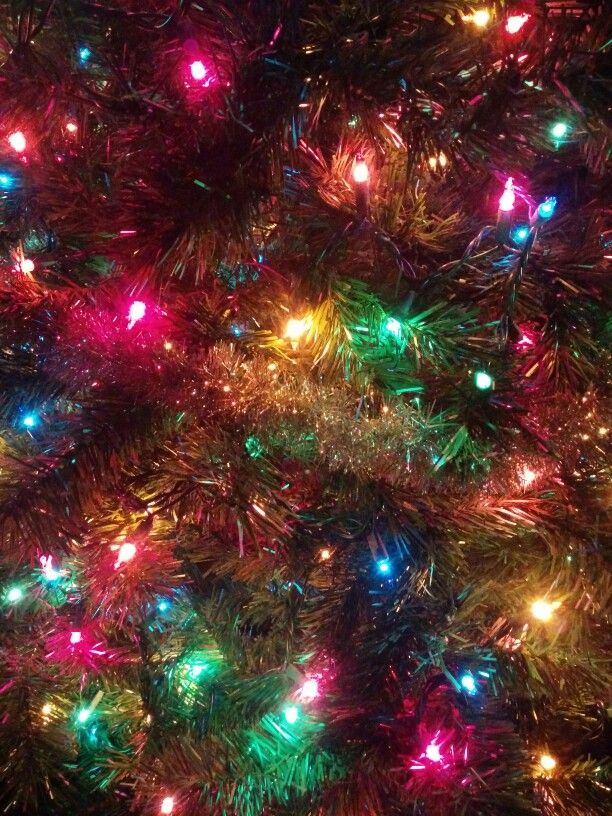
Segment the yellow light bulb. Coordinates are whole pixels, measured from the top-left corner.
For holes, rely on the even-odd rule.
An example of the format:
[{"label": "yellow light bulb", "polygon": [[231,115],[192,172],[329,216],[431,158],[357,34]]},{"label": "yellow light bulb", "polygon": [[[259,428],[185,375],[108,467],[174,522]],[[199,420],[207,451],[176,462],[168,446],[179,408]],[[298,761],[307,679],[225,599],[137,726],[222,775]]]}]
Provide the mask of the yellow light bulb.
[{"label": "yellow light bulb", "polygon": [[438,161],[437,157],[433,156],[430,156],[428,160],[429,167],[433,170],[436,168]]},{"label": "yellow light bulb", "polygon": [[41,707],[41,712],[44,717],[48,717],[51,714],[53,707],[51,703],[46,703]]},{"label": "yellow light bulb", "polygon": [[288,320],[285,331],[285,337],[295,343],[303,334],[307,332],[310,326],[311,322],[310,318],[306,317],[301,319],[291,318]]},{"label": "yellow light bulb", "polygon": [[369,178],[369,169],[365,161],[361,160],[357,160],[354,165],[353,170],[353,178],[356,183],[362,184],[368,182]]},{"label": "yellow light bulb", "polygon": [[539,761],[542,769],[548,772],[552,771],[556,767],[557,763],[556,759],[552,756],[548,754],[541,754]]},{"label": "yellow light bulb", "polygon": [[325,548],[320,551],[320,559],[323,561],[329,560],[331,557],[331,551],[327,548]]},{"label": "yellow light bulb", "polygon": [[561,605],[559,601],[549,602],[543,599],[538,599],[531,605],[531,614],[537,619],[543,622],[547,622],[551,620],[554,612]]},{"label": "yellow light bulb", "polygon": [[448,160],[446,156],[442,151],[439,155],[438,160],[441,168],[445,168],[448,164]]},{"label": "yellow light bulb", "polygon": [[474,12],[471,19],[475,25],[479,27],[483,27],[487,26],[491,19],[491,15],[488,9],[482,8]]}]

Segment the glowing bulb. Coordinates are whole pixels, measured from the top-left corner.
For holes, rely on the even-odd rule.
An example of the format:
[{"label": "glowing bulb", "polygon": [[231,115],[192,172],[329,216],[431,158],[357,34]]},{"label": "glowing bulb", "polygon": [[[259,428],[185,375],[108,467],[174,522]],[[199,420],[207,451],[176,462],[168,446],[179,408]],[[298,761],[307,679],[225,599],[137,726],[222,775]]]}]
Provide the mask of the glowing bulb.
[{"label": "glowing bulb", "polygon": [[470,674],[464,674],[461,678],[460,682],[462,687],[470,694],[474,693],[476,690],[476,683],[473,676]]},{"label": "glowing bulb", "polygon": [[546,220],[552,217],[554,213],[556,207],[557,201],[555,197],[548,198],[538,206],[537,215],[542,219]]},{"label": "glowing bulb", "polygon": [[482,371],[477,371],[474,376],[474,380],[476,387],[480,390],[489,390],[493,385],[493,380],[491,376],[486,372]]},{"label": "glowing bulb", "polygon": [[515,201],[515,195],[512,176],[506,180],[504,191],[501,196],[499,202],[499,208],[501,211],[508,212],[514,209]]},{"label": "glowing bulb", "polygon": [[285,337],[289,339],[293,342],[297,342],[302,335],[307,332],[311,324],[311,319],[308,317],[300,319],[290,318],[287,323],[285,331]]},{"label": "glowing bulb", "polygon": [[22,420],[22,425],[26,428],[34,428],[38,423],[38,419],[36,414],[26,414]]},{"label": "glowing bulb", "polygon": [[305,681],[302,686],[300,691],[300,695],[302,699],[307,701],[311,701],[318,697],[319,693],[318,685],[318,681],[314,678],[310,678]]},{"label": "glowing bulb", "polygon": [[520,480],[522,487],[526,488],[530,486],[536,479],[538,474],[534,471],[529,468],[530,467],[524,466],[520,474]]},{"label": "glowing bulb", "polygon": [[192,666],[189,673],[192,679],[198,679],[199,677],[205,669],[205,665],[197,664]]},{"label": "glowing bulb", "polygon": [[392,317],[387,320],[385,327],[388,332],[396,337],[400,337],[402,332],[402,327],[400,322]]},{"label": "glowing bulb", "polygon": [[379,562],[378,563],[378,571],[383,574],[387,574],[389,573],[391,568],[388,560],[383,560]]},{"label": "glowing bulb", "polygon": [[364,184],[368,182],[369,178],[369,169],[365,161],[361,159],[357,159],[354,165],[352,173],[354,181],[359,184]]},{"label": "glowing bulb", "polygon": [[10,589],[7,593],[6,598],[9,603],[16,603],[23,599],[24,594],[22,589],[20,587],[16,586]]},{"label": "glowing bulb", "polygon": [[289,706],[284,710],[284,714],[286,721],[290,724],[294,724],[297,722],[299,715],[299,711],[297,706]]},{"label": "glowing bulb", "polygon": [[523,243],[527,238],[529,234],[529,228],[525,226],[520,226],[515,228],[511,234],[511,237],[514,243],[519,244]]},{"label": "glowing bulb", "polygon": [[78,128],[78,126],[75,122],[71,121],[68,121],[65,126],[66,131],[73,134],[77,132]]},{"label": "glowing bulb", "polygon": [[137,550],[136,546],[130,542],[126,542],[120,546],[117,555],[117,560],[115,564],[115,568],[118,568],[122,564],[132,560],[135,557]]},{"label": "glowing bulb", "polygon": [[516,15],[512,15],[507,18],[506,25],[506,31],[510,34],[514,34],[518,32],[530,18],[531,14],[526,13]]},{"label": "glowing bulb", "polygon": [[479,27],[483,27],[487,26],[491,19],[491,15],[488,9],[484,8],[476,10],[471,16],[471,19],[474,24]]},{"label": "glowing bulb", "polygon": [[556,767],[557,763],[555,758],[548,754],[541,754],[539,761],[542,769],[548,772],[552,771]]},{"label": "glowing bulb", "polygon": [[60,572],[53,567],[51,554],[48,556],[42,555],[39,560],[41,565],[41,570],[45,579],[49,581],[54,581],[61,577]]},{"label": "glowing bulb", "polygon": [[136,322],[140,320],[145,316],[146,310],[146,305],[143,301],[136,300],[130,305],[128,317],[129,319],[128,325],[128,329],[132,329]]},{"label": "glowing bulb", "polygon": [[551,131],[551,135],[556,139],[562,139],[568,134],[569,130],[569,126],[564,122],[557,122],[552,126]]},{"label": "glowing bulb", "polygon": [[91,56],[91,50],[85,46],[78,49],[78,55],[80,62],[85,63],[88,61]]},{"label": "glowing bulb", "polygon": [[160,808],[160,814],[171,814],[174,809],[174,804],[175,804],[173,796],[167,796],[162,800]]},{"label": "glowing bulb", "polygon": [[157,607],[160,612],[164,612],[168,610],[170,605],[168,601],[164,600],[163,600],[158,603]]},{"label": "glowing bulb", "polygon": [[83,708],[78,711],[77,717],[77,721],[80,723],[84,723],[90,718],[91,712],[89,708]]},{"label": "glowing bulb", "polygon": [[435,742],[431,742],[433,743],[428,744],[425,750],[425,754],[426,758],[433,762],[438,763],[442,761],[442,757],[439,746]]},{"label": "glowing bulb", "polygon": [[167,340],[163,343],[164,350],[169,351],[173,349],[173,344],[171,341]]},{"label": "glowing bulb", "polygon": [[204,79],[207,73],[207,70],[202,61],[198,60],[192,62],[190,66],[191,75],[196,81],[200,81]]},{"label": "glowing bulb", "polygon": [[79,631],[72,631],[70,635],[70,643],[74,645],[75,645],[81,642],[82,638],[82,633]]},{"label": "glowing bulb", "polygon": [[430,156],[428,160],[429,167],[433,170],[436,168],[438,161],[437,157],[433,156]]},{"label": "glowing bulb", "polygon": [[53,705],[50,703],[46,703],[42,706],[41,710],[41,714],[45,717],[48,717],[51,713],[53,709]]},{"label": "glowing bulb", "polygon": [[557,601],[551,603],[542,599],[538,599],[531,605],[531,613],[536,619],[546,623],[551,620],[554,612],[561,604]]},{"label": "glowing bulb", "polygon": [[330,549],[326,548],[323,548],[320,552],[319,554],[320,560],[325,561],[330,559],[331,557],[331,553]]},{"label": "glowing bulb", "polygon": [[28,258],[24,258],[20,263],[20,268],[21,272],[25,274],[29,274],[33,272],[35,268],[34,261]]},{"label": "glowing bulb", "polygon": [[12,189],[15,183],[15,178],[8,173],[2,172],[0,175],[0,188],[7,190]]},{"label": "glowing bulb", "polygon": [[26,136],[20,131],[15,131],[9,135],[8,140],[9,144],[13,150],[18,153],[21,153],[25,151],[27,146]]}]

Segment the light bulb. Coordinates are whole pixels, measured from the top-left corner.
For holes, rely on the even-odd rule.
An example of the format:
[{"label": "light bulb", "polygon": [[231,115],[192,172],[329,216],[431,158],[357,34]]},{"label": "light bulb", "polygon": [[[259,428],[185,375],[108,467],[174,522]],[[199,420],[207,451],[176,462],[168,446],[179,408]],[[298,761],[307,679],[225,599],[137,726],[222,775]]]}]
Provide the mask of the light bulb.
[{"label": "light bulb", "polygon": [[386,322],[385,327],[388,332],[396,337],[400,337],[402,333],[402,328],[401,324],[396,318],[390,317]]},{"label": "light bulb", "polygon": [[0,172],[0,188],[4,190],[9,190],[13,188],[15,184],[15,177],[10,174],[5,172]]},{"label": "light bulb", "polygon": [[78,711],[77,717],[77,721],[80,723],[84,723],[90,718],[91,712],[89,708],[83,708]]},{"label": "light bulb", "polygon": [[513,181],[512,177],[510,177],[506,180],[504,191],[501,196],[499,202],[499,209],[504,212],[508,212],[514,209],[516,195],[515,195]]},{"label": "light bulb", "polygon": [[539,205],[537,211],[537,215],[542,219],[546,220],[551,218],[554,213],[556,207],[557,201],[555,197],[549,197],[543,202]]},{"label": "light bulb", "polygon": [[369,170],[368,166],[365,161],[361,159],[357,159],[353,167],[353,171],[352,172],[354,181],[359,184],[364,184],[368,182],[369,178]]},{"label": "light bulb", "polygon": [[297,706],[289,706],[284,710],[284,714],[286,721],[290,724],[294,724],[297,722],[299,715],[299,711]]},{"label": "light bulb", "polygon": [[160,814],[172,814],[174,807],[175,802],[174,801],[174,797],[168,796],[163,798],[160,807]]},{"label": "light bulb", "polygon": [[80,63],[86,63],[91,56],[91,50],[87,46],[83,46],[78,49],[78,55]]},{"label": "light bulb", "polygon": [[518,226],[512,231],[511,236],[513,242],[517,244],[523,243],[527,238],[529,234],[529,228],[525,226]]},{"label": "light bulb", "polygon": [[538,599],[531,605],[531,612],[534,618],[543,622],[547,622],[551,620],[556,609],[558,609],[561,604],[557,601],[553,602],[549,602],[543,599]]},{"label": "light bulb", "polygon": [[557,763],[556,759],[552,756],[548,754],[541,754],[539,761],[542,769],[548,772],[552,771],[556,767]]},{"label": "light bulb", "polygon": [[378,571],[383,574],[387,574],[389,573],[391,568],[388,560],[383,560],[379,562],[378,563]]},{"label": "light bulb", "polygon": [[133,543],[129,542],[125,542],[119,547],[117,555],[117,560],[115,564],[115,568],[117,568],[122,565],[122,564],[132,560],[135,556],[137,552],[137,548]]},{"label": "light bulb", "polygon": [[477,10],[471,15],[471,19],[474,24],[479,27],[483,27],[487,26],[491,18],[491,14],[488,9],[482,8]]},{"label": "light bulb", "polygon": [[562,139],[568,134],[569,130],[569,126],[564,122],[561,121],[554,124],[551,129],[551,134],[554,139]]},{"label": "light bulb", "polygon": [[440,751],[440,747],[435,742],[431,742],[433,743],[428,744],[425,750],[425,754],[426,758],[433,762],[440,763],[442,760],[442,756]]},{"label": "light bulb", "polygon": [[195,664],[197,665],[192,666],[189,672],[190,677],[193,679],[198,679],[202,672],[205,670],[205,666],[200,664]]},{"label": "light bulb", "polygon": [[22,421],[22,425],[26,428],[34,428],[38,423],[38,418],[36,414],[30,413],[32,414],[27,414],[23,417]]},{"label": "light bulb", "polygon": [[29,274],[33,272],[35,268],[35,264],[34,261],[28,258],[24,258],[20,263],[20,269],[23,274]]},{"label": "light bulb", "polygon": [[519,477],[522,488],[528,488],[536,479],[538,474],[525,465],[521,472]]},{"label": "light bulb", "polygon": [[474,376],[474,380],[476,387],[480,390],[489,390],[493,385],[493,380],[491,376],[486,372],[482,371],[477,371]]},{"label": "light bulb", "polygon": [[307,701],[311,701],[318,697],[319,693],[318,685],[318,681],[314,678],[310,678],[305,681],[302,686],[300,691],[300,695],[302,699]]},{"label": "light bulb", "polygon": [[9,603],[16,603],[23,599],[24,594],[22,589],[18,585],[8,590],[6,597]]},{"label": "light bulb", "polygon": [[46,581],[54,581],[61,577],[61,573],[53,567],[52,562],[53,558],[50,554],[49,556],[42,555],[39,560],[41,565],[41,570]]},{"label": "light bulb", "polygon": [[510,34],[514,34],[518,32],[530,18],[531,15],[527,13],[521,13],[523,14],[512,15],[507,18],[506,25],[506,31]]},{"label": "light bulb", "polygon": [[82,638],[82,633],[79,631],[72,631],[70,637],[70,643],[74,645],[75,645],[81,642]]},{"label": "light bulb", "polygon": [[128,325],[128,329],[132,329],[136,322],[140,320],[145,316],[146,310],[146,305],[143,301],[137,300],[130,305],[128,317],[129,320]]},{"label": "light bulb", "polygon": [[8,136],[8,140],[9,144],[13,150],[18,153],[21,153],[25,151],[27,147],[27,143],[25,135],[20,131],[15,131]]},{"label": "light bulb", "polygon": [[52,704],[47,702],[43,705],[41,709],[41,713],[44,717],[48,717],[51,713],[53,709],[53,705]]},{"label": "light bulb", "polygon": [[329,548],[322,548],[319,554],[320,560],[325,561],[330,559],[331,557],[331,552]]},{"label": "light bulb", "polygon": [[464,674],[461,678],[460,682],[462,687],[470,694],[474,693],[476,690],[476,683],[473,676],[470,674]]},{"label": "light bulb", "polygon": [[287,323],[284,336],[294,342],[295,342],[306,332],[307,332],[311,324],[311,319],[308,317],[300,319],[290,318]]},{"label": "light bulb", "polygon": [[78,128],[78,125],[73,121],[68,121],[65,126],[66,131],[73,134],[77,132]]},{"label": "light bulb", "polygon": [[196,81],[200,81],[204,79],[207,73],[207,69],[206,68],[201,60],[197,60],[192,62],[190,66],[191,75]]}]

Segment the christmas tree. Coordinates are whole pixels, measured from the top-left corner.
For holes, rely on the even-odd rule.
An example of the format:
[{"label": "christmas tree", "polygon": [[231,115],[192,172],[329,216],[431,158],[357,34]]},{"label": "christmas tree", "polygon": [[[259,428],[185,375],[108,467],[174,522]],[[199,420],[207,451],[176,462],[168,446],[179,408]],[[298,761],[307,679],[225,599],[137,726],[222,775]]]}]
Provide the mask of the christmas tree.
[{"label": "christmas tree", "polygon": [[604,816],[612,806],[606,743],[610,736],[606,656],[611,582],[604,547],[610,491],[606,459],[610,321],[605,299],[610,243],[603,214],[610,143],[604,66],[610,33],[604,0],[520,0],[484,3],[459,0],[8,0],[0,4],[0,213],[0,808],[4,814],[143,816]]}]

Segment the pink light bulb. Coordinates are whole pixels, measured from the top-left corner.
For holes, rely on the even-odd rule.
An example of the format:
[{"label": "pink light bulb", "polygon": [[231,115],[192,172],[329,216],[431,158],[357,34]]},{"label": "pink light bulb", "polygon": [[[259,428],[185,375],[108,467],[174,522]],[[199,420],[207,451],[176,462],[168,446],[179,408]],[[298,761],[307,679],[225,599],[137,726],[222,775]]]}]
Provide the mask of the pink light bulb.
[{"label": "pink light bulb", "polygon": [[25,151],[27,146],[26,136],[20,131],[15,131],[8,136],[8,140],[10,147],[18,153],[21,153]]},{"label": "pink light bulb", "polygon": [[516,196],[515,196],[513,180],[510,176],[506,182],[504,191],[501,196],[499,202],[499,208],[501,211],[508,212],[514,209],[515,200]]},{"label": "pink light bulb", "polygon": [[433,762],[438,763],[442,761],[442,757],[438,743],[433,742],[426,746],[425,753],[426,758]]},{"label": "pink light bulb", "polygon": [[369,179],[369,170],[368,166],[365,161],[360,159],[355,162],[353,169],[353,178],[356,183],[361,184],[367,183]]},{"label": "pink light bulb", "polygon": [[201,60],[197,60],[192,62],[190,66],[191,75],[196,81],[200,81],[204,79],[207,73],[207,69],[206,68]]},{"label": "pink light bulb", "polygon": [[174,798],[171,796],[167,796],[162,800],[160,808],[160,813],[165,814],[171,814],[174,809]]},{"label": "pink light bulb", "polygon": [[509,16],[506,23],[506,30],[509,34],[513,34],[518,33],[525,23],[529,20],[531,15],[526,13],[515,15]]},{"label": "pink light bulb", "polygon": [[70,637],[70,643],[74,645],[75,645],[81,642],[82,638],[82,633],[79,631],[72,631]]},{"label": "pink light bulb", "polygon": [[302,686],[300,691],[300,695],[303,700],[311,701],[318,697],[319,693],[318,682],[315,678],[310,678],[305,681]]},{"label": "pink light bulb", "polygon": [[137,322],[143,318],[146,312],[146,305],[143,301],[136,300],[130,305],[129,312],[129,316],[128,329],[132,329],[136,322]]},{"label": "pink light bulb", "polygon": [[137,551],[136,546],[130,542],[126,542],[120,546],[117,556],[117,560],[115,564],[115,569],[119,568],[122,564],[132,560],[135,556]]}]

